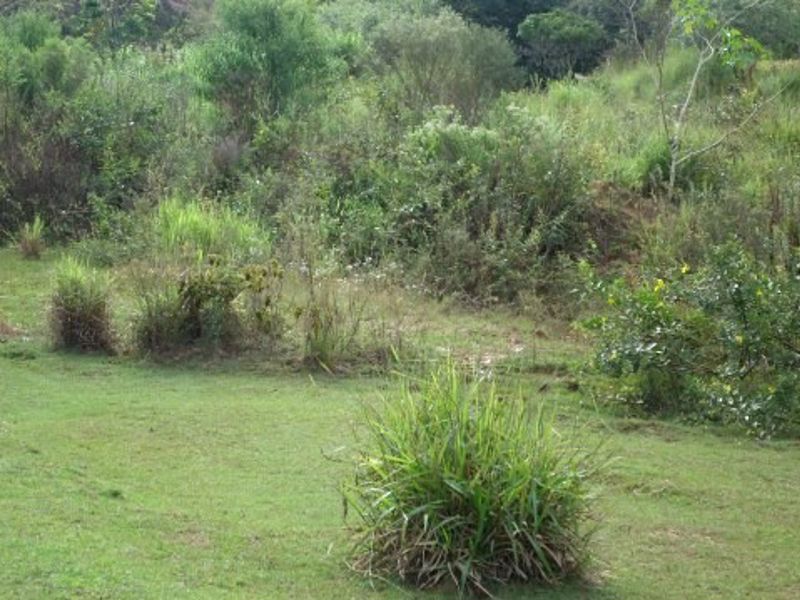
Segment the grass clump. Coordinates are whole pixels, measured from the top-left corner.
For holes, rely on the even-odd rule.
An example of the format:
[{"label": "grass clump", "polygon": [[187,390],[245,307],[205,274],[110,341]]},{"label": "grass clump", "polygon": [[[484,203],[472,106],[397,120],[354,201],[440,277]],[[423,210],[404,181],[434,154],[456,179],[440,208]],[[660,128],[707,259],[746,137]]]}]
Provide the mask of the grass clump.
[{"label": "grass clump", "polygon": [[307,364],[330,370],[352,349],[360,329],[364,306],[356,301],[352,296],[343,302],[337,296],[330,282],[316,283],[312,281],[308,283],[309,298],[306,305],[298,310],[301,328],[304,335],[304,359]]},{"label": "grass clump", "polygon": [[45,227],[44,222],[40,216],[36,215],[33,221],[23,225],[17,237],[17,245],[23,257],[30,259],[40,259],[45,248],[44,237]]},{"label": "grass clump", "polygon": [[196,201],[185,202],[174,198],[163,201],[159,206],[155,218],[154,227],[159,245],[166,251],[181,255],[204,258],[214,255],[228,259],[244,259],[253,258],[263,255],[269,246],[266,233],[261,230],[256,223],[237,214],[228,207],[207,204]]},{"label": "grass clump", "polygon": [[576,450],[568,441],[558,435],[541,410],[534,415],[519,395],[502,396],[492,383],[470,380],[450,361],[419,382],[405,384],[398,393],[367,418],[368,444],[357,458],[355,479],[344,486],[347,505],[360,515],[359,536],[352,565],[356,571],[372,576],[395,577],[423,589],[451,582],[462,592],[488,593],[494,585],[515,582],[556,582],[579,571],[585,563],[588,535],[582,527],[589,514],[589,455]]},{"label": "grass clump", "polygon": [[136,349],[143,353],[150,353],[161,354],[175,349],[187,343],[187,338],[183,322],[183,315],[182,304],[177,285],[164,284],[159,286],[151,286],[142,290],[138,298],[138,310],[133,321],[133,343]]},{"label": "grass clump", "polygon": [[99,271],[90,268],[73,258],[67,258],[59,267],[56,277],[56,289],[51,300],[51,332],[54,345],[57,349],[75,350],[85,352],[96,351],[113,353],[114,349],[110,308],[110,285],[107,277]]}]

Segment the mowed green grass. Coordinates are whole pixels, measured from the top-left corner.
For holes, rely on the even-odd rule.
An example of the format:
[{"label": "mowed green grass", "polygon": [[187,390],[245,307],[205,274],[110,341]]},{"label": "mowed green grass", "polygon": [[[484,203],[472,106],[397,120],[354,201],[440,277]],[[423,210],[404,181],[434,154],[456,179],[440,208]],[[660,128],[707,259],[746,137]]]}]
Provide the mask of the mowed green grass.
[{"label": "mowed green grass", "polygon": [[[348,465],[338,460],[350,453],[361,404],[376,395],[387,383],[376,379],[315,377],[296,373],[268,374],[229,363],[187,367],[160,366],[130,358],[80,357],[49,352],[41,335],[52,262],[28,263],[0,250],[0,313],[29,336],[0,343],[0,598],[431,598],[453,598],[448,592],[419,593],[392,585],[371,586],[348,572],[344,563],[348,541],[337,483],[348,474]],[[797,599],[800,589],[800,446],[792,442],[765,443],[672,424],[615,419],[576,407],[581,399],[552,379],[541,401],[559,404],[588,423],[587,444],[606,438],[606,451],[616,457],[605,481],[597,482],[599,527],[593,546],[592,585],[573,584],[557,590],[526,587],[498,591],[499,598]],[[535,390],[543,381],[526,382]]]}]

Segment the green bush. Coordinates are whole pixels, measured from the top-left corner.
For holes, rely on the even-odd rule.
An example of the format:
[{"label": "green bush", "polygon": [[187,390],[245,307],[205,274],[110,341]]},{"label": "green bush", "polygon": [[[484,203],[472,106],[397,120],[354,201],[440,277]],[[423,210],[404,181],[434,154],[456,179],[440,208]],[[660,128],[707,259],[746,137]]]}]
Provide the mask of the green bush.
[{"label": "green bush", "polygon": [[148,288],[140,289],[137,300],[137,311],[133,320],[132,329],[133,345],[141,353],[161,354],[182,348],[190,342],[184,323],[184,315],[181,298],[176,285],[163,282],[161,285],[152,285]]},{"label": "green bush", "polygon": [[21,13],[0,21],[0,146],[0,228],[13,231],[39,214],[45,219],[54,237],[74,237],[90,229],[99,207],[128,209],[142,195],[154,188],[198,185],[199,174],[207,169],[211,119],[202,118],[202,104],[190,95],[189,81],[182,65],[160,53],[129,49],[102,56],[81,38],[61,37],[58,25],[44,16]]},{"label": "green bush", "polygon": [[203,346],[233,350],[243,348],[249,337],[264,336],[273,339],[281,335],[284,322],[279,305],[284,270],[275,260],[267,264],[239,267],[214,258],[186,269],[182,274],[146,272],[138,284],[138,310],[133,322],[133,339],[135,347],[141,352],[157,354],[176,351],[191,347]]},{"label": "green bush", "polygon": [[308,94],[320,94],[322,82],[330,75],[330,65],[328,42],[314,16],[312,4],[301,0],[228,0],[216,4],[221,27],[197,48],[193,63],[203,92],[226,108],[236,130],[252,133],[259,122],[268,120],[291,107],[295,103],[302,103]]},{"label": "green bush", "polygon": [[475,122],[488,104],[504,90],[517,87],[521,80],[513,47],[505,35],[498,31],[471,24],[452,12],[446,11],[434,16],[406,16],[384,22],[376,28],[372,43],[378,60],[377,71],[387,73],[389,89],[396,101],[418,119],[436,105],[454,106],[465,119],[471,122]]},{"label": "green bush", "polygon": [[567,10],[557,9],[548,12],[529,15],[519,26],[518,35],[528,46],[528,59],[535,72],[544,77],[561,77],[575,72],[584,73],[594,69],[600,62],[604,52],[610,45],[602,26],[596,21]]},{"label": "green bush", "polygon": [[409,133],[402,147],[400,166],[406,173],[403,179],[396,178],[394,192],[397,196],[393,237],[406,255],[421,262],[422,271],[430,275],[428,283],[443,292],[461,294],[471,299],[513,301],[522,290],[535,288],[537,271],[561,253],[581,253],[589,247],[586,175],[580,151],[569,131],[549,119],[537,117],[532,111],[512,105],[499,110],[488,126],[469,127],[447,112],[439,112],[422,126]]},{"label": "green bush", "polygon": [[513,582],[556,582],[584,566],[587,537],[583,524],[588,515],[590,497],[587,478],[594,471],[587,456],[559,434],[541,410],[534,416],[520,396],[500,394],[493,384],[469,379],[451,362],[418,381],[408,381],[365,419],[368,439],[356,461],[354,480],[343,485],[347,506],[357,513],[359,540],[354,552],[353,567],[366,575],[396,578],[424,589],[451,582],[460,589],[488,593],[495,585]]},{"label": "green bush", "polygon": [[59,267],[56,276],[56,288],[50,302],[51,330],[54,346],[59,349],[113,353],[114,347],[109,300],[110,295],[109,282],[106,276],[100,272],[89,268],[72,258],[67,258]]},{"label": "green bush", "polygon": [[795,270],[773,269],[755,260],[736,245],[726,245],[713,251],[708,265],[694,272],[686,265],[672,275],[646,282],[632,289],[621,281],[609,287],[599,286],[607,296],[610,313],[587,322],[599,335],[594,363],[598,371],[609,378],[611,397],[646,414],[682,416],[740,425],[758,436],[791,435],[800,432],[800,378],[797,374],[800,363],[800,285],[794,275]]}]

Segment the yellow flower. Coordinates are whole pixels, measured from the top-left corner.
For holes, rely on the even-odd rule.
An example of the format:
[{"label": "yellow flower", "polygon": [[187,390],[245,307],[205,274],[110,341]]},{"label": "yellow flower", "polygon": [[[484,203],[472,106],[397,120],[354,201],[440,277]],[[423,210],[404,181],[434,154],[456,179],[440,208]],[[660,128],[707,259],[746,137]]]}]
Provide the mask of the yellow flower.
[{"label": "yellow flower", "polygon": [[685,275],[686,274],[687,274],[691,271],[691,267],[686,263],[683,263],[681,269],[681,273]]},{"label": "yellow flower", "polygon": [[659,293],[660,292],[666,287],[666,284],[664,280],[660,278],[656,279],[655,284],[653,289],[655,293]]}]

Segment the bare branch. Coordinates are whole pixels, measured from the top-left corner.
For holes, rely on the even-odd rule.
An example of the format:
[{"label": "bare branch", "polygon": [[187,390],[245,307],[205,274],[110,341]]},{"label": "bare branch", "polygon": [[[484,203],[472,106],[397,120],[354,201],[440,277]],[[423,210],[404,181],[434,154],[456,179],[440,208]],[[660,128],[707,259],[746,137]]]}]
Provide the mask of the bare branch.
[{"label": "bare branch", "polygon": [[692,151],[677,159],[675,163],[676,167],[680,166],[695,157],[710,151],[720,146],[724,143],[733,135],[737,133],[744,128],[754,119],[768,106],[784,93],[786,89],[791,85],[787,83],[776,92],[760,103],[738,124],[726,132],[715,141]]}]

